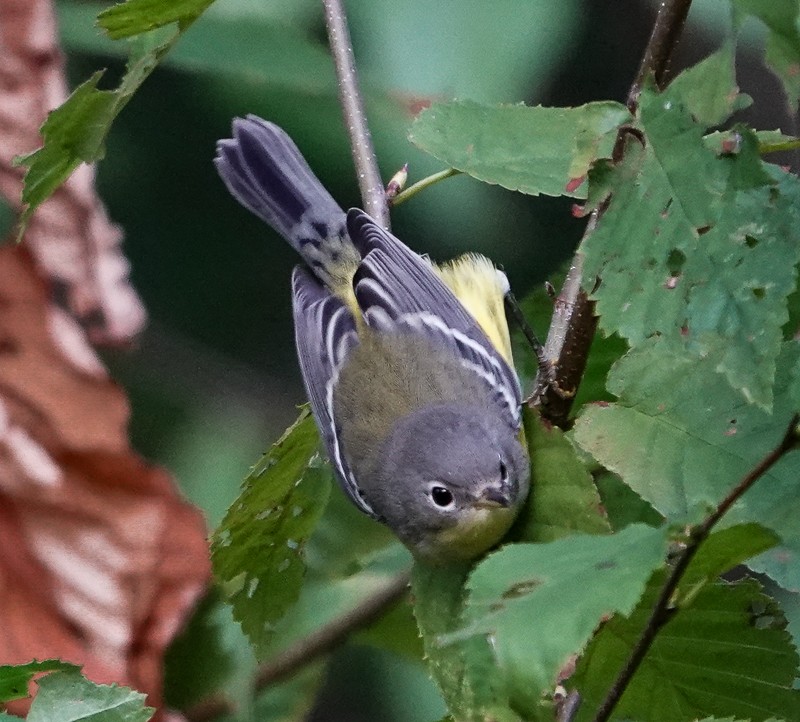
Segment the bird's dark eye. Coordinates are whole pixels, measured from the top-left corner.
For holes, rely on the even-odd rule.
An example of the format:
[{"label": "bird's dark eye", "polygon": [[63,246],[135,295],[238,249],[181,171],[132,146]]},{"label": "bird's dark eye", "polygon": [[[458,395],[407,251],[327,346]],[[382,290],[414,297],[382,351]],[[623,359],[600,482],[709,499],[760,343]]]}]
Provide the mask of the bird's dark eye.
[{"label": "bird's dark eye", "polygon": [[508,471],[506,465],[501,458],[499,468],[500,472],[500,476],[502,481],[506,481],[508,478]]},{"label": "bird's dark eye", "polygon": [[450,506],[453,502],[453,494],[447,489],[440,486],[433,486],[430,492],[432,500],[437,506],[442,507]]}]

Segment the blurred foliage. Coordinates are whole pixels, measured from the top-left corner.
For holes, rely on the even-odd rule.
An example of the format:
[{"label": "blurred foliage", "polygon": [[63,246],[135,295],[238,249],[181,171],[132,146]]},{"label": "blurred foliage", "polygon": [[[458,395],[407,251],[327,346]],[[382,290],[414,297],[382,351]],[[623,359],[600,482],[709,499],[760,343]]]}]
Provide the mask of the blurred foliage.
[{"label": "blurred foliage", "polygon": [[[8,665],[0,666],[0,702],[28,697],[28,686],[35,676],[37,691],[25,719],[34,722],[50,722],[54,720],[61,722],[146,722],[151,719],[155,710],[145,705],[146,695],[122,686],[96,684],[82,675],[79,667],[57,660],[44,661],[12,666]],[[0,720],[21,720],[23,719],[0,711]]]},{"label": "blurred foliage", "polygon": [[[253,112],[281,124],[298,143],[314,169],[344,207],[359,204],[317,0],[217,0],[183,35],[135,95],[123,94],[128,43],[112,42],[93,26],[93,17],[109,3],[58,0],[62,32],[75,85],[106,64],[108,88],[85,86],[87,96],[109,102],[115,125],[92,139],[87,158],[107,154],[99,169],[99,187],[113,218],[124,226],[134,280],[154,320],[139,349],[126,357],[107,355],[113,374],[131,389],[134,441],[143,452],[177,470],[188,493],[216,523],[233,498],[250,465],[293,418],[303,397],[291,343],[288,281],[293,252],[228,198],[210,162],[215,140],[228,134],[232,116]],[[649,32],[655,0],[532,2],[469,3],[469,11],[455,13],[445,3],[350,0],[348,6],[373,136],[385,178],[408,160],[412,182],[443,167],[406,140],[414,113],[432,101],[454,97],[484,103],[513,102],[568,106],[596,100],[623,100]],[[621,397],[618,406],[590,406],[571,438],[620,476],[599,475],[600,492],[615,530],[640,521],[660,528],[661,515],[693,521],[763,448],[729,454],[723,467],[702,454],[727,443],[734,434],[705,441],[700,398],[713,393],[720,409],[736,411],[736,441],[771,439],[779,423],[743,400],[770,406],[770,378],[776,366],[791,397],[794,355],[774,332],[753,365],[742,350],[700,363],[698,376],[674,347],[643,340],[648,332],[630,326],[631,314],[645,319],[652,303],[665,319],[669,305],[629,290],[599,254],[590,260],[605,274],[597,299],[609,310],[576,405]],[[650,200],[679,199],[683,220],[701,227],[709,206],[691,184],[698,178],[727,179],[728,191],[793,197],[790,180],[762,172],[749,134],[736,158],[703,144],[702,133],[736,110],[738,120],[765,108],[770,125],[788,131],[779,82],[750,72],[760,62],[760,43],[790,98],[797,99],[796,77],[788,60],[797,49],[796,26],[777,22],[796,6],[792,0],[772,4],[735,0],[743,24],[738,83],[757,101],[749,110],[734,91],[730,47],[674,85],[677,121],[666,120],[656,97],[646,98],[645,129],[666,148],[679,135],[681,154],[631,158],[652,167]],[[393,212],[394,231],[415,249],[442,259],[470,249],[484,252],[505,268],[519,297],[535,289],[526,305],[543,336],[553,304],[540,289],[570,255],[585,224],[571,214],[571,199],[529,198],[461,176],[436,186]],[[418,633],[404,600],[336,657],[327,684],[322,663],[246,703],[237,719],[303,719],[323,684],[326,690],[312,718],[412,720],[443,716],[443,701],[422,670]],[[277,623],[268,651],[273,654],[355,604],[410,564],[407,553],[380,527],[357,513],[336,489],[307,543],[305,583],[292,610]],[[217,688],[248,701],[256,661],[227,607],[210,597],[168,661],[169,699],[182,706]],[[730,588],[703,585],[697,603],[675,617],[680,661],[693,654],[688,631],[701,615],[722,615],[727,623],[707,644],[769,637],[770,661],[746,657],[765,677],[748,679],[748,689],[761,700],[769,680],[790,679],[791,647],[772,606],[763,629],[749,629],[751,609],[769,606],[753,583]],[[514,610],[539,603],[524,579],[498,580],[492,565],[504,565],[503,551],[485,561],[488,566],[435,581],[454,615],[448,631],[456,632],[465,580],[473,599],[502,618],[504,660],[516,660],[514,641],[530,631]],[[647,595],[630,618],[616,617],[594,641],[578,673],[589,691],[602,686],[647,608]],[[762,554],[760,566],[796,589],[796,542],[788,522],[797,516],[788,491],[774,501],[756,495],[755,511],[735,518],[771,525],[781,504],[785,545]],[[697,0],[681,50],[686,64],[708,54],[711,40],[731,29],[728,3]],[[758,275],[779,274],[768,311],[727,328],[729,340],[785,325],[790,263],[767,254]],[[664,208],[635,197],[608,220],[604,247],[620,254],[642,249],[631,237],[651,237],[643,221]],[[565,568],[544,581],[565,596],[578,629],[592,629],[606,610],[631,608],[621,596],[595,608]],[[537,431],[530,441],[553,452],[548,463],[589,483],[585,463],[564,438]],[[530,709],[539,691],[526,676],[490,693]],[[663,538],[664,529],[629,527],[626,533],[607,538],[611,555],[620,554],[628,533]],[[686,464],[715,479],[714,488],[684,492]],[[716,564],[722,571],[757,550],[731,547]],[[577,536],[574,551],[590,569],[598,548]],[[641,457],[656,450],[661,483],[656,487]],[[798,639],[796,594],[785,592],[791,632]],[[781,688],[769,709],[780,716],[795,699]],[[681,259],[659,247],[652,257],[669,271]],[[556,654],[542,667],[523,670],[539,683],[555,667]],[[598,669],[596,646],[624,640]],[[664,696],[672,695],[680,679],[658,669]],[[780,251],[781,227],[775,227],[759,252]],[[523,377],[532,378],[530,353],[516,345]],[[666,386],[675,405],[665,408],[650,400]],[[797,476],[789,467],[777,479],[781,492]],[[706,293],[729,301],[733,291],[711,285]],[[557,528],[559,503],[557,492],[546,526]],[[476,645],[475,661],[488,665],[487,645]],[[536,554],[536,547],[516,544],[510,554]],[[182,0],[173,7],[202,7],[203,1]],[[656,383],[633,384],[633,370]],[[595,503],[594,491],[582,500],[583,513]],[[486,677],[476,699],[497,682]],[[549,572],[545,558],[536,568],[544,580]],[[136,0],[127,10],[145,7],[154,0]],[[681,328],[674,317],[660,334]],[[680,711],[710,714],[701,704]],[[629,709],[640,714],[637,692]],[[658,571],[645,595],[657,589]],[[641,345],[620,362],[629,345]]]}]

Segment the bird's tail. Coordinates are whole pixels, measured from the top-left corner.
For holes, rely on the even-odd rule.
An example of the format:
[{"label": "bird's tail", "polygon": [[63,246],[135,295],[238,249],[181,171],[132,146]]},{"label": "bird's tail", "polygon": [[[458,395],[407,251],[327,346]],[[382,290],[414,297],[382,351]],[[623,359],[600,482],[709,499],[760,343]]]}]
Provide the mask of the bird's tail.
[{"label": "bird's tail", "polygon": [[314,273],[334,291],[349,286],[360,257],[347,232],[345,214],[313,173],[295,144],[281,128],[254,115],[233,119],[232,138],[218,141],[215,165],[230,193],[244,206],[282,235],[300,254]]}]

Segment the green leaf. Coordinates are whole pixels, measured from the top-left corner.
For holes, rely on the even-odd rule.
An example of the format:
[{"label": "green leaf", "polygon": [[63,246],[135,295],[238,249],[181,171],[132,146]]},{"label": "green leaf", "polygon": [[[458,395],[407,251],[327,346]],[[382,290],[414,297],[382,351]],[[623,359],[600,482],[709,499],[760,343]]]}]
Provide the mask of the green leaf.
[{"label": "green leaf", "polygon": [[[779,442],[798,403],[788,394],[792,372],[798,361],[798,345],[787,341],[778,362],[773,414],[743,403],[740,396],[716,373],[717,360],[712,356],[700,360],[690,357],[680,346],[656,338],[619,360],[609,378],[609,389],[620,397],[618,403],[588,407],[575,424],[574,440],[674,523],[698,522]],[[782,544],[752,560],[751,566],[765,572],[788,588],[800,589],[800,496],[797,492],[797,480],[800,476],[800,453],[791,452],[767,472],[726,515],[724,524],[756,522],[780,535]]]},{"label": "green leaf", "polygon": [[15,159],[15,164],[27,166],[22,195],[22,199],[27,205],[20,219],[21,233],[36,208],[54,192],[81,163],[91,163],[102,159],[105,152],[105,139],[115,118],[179,37],[178,29],[172,26],[150,32],[132,41],[130,59],[126,67],[126,72],[116,90],[100,90],[97,86],[104,72],[98,72],[78,87],[61,106],[51,112],[41,128],[44,144],[40,149]]},{"label": "green leaf", "polygon": [[750,97],[739,93],[735,77],[735,46],[729,39],[720,49],[700,62],[684,71],[670,83],[670,90],[681,99],[697,122],[706,127],[718,126],[734,112],[751,105]]},{"label": "green leaf", "polygon": [[337,484],[333,484],[329,501],[322,516],[305,548],[305,558],[308,569],[316,576],[326,579],[340,579],[358,571],[371,562],[376,553],[385,548],[397,544],[397,539],[388,527],[375,521],[358,510]]},{"label": "green leaf", "polygon": [[[779,603],[784,614],[787,620],[787,630],[791,636],[795,650],[800,650],[800,592],[796,592],[790,591],[776,585],[772,584],[769,589],[771,596]],[[795,689],[800,689],[800,671],[797,671],[794,686]]]},{"label": "green leaf", "polygon": [[35,675],[45,672],[77,670],[76,666],[57,659],[48,659],[50,660],[34,661],[29,663],[17,665],[0,665],[0,703],[28,697],[28,685]]},{"label": "green leaf", "polygon": [[109,36],[115,40],[141,34],[176,22],[182,31],[199,17],[214,0],[128,0],[126,2],[116,5],[105,10],[98,15],[98,25],[106,30]]},{"label": "green leaf", "polygon": [[613,530],[618,531],[633,523],[645,523],[651,526],[660,526],[665,519],[647,502],[627,485],[616,475],[605,469],[595,475],[594,480],[601,498],[602,504]]},{"label": "green leaf", "polygon": [[609,101],[592,103],[575,108],[551,108],[516,105],[489,106],[470,101],[455,101],[435,104],[421,113],[414,122],[409,137],[412,142],[450,166],[481,180],[532,195],[540,195],[586,197],[584,177],[593,161],[610,155],[618,127],[631,119],[624,105]]},{"label": "green leaf", "polygon": [[267,647],[276,624],[299,595],[305,568],[302,556],[303,547],[325,508],[331,487],[331,471],[318,454],[318,436],[312,415],[305,409],[297,421],[259,462],[245,481],[241,495],[228,511],[212,541],[212,562],[217,576],[230,599],[235,616],[258,651]]},{"label": "green leaf", "polygon": [[513,722],[519,718],[508,707],[508,698],[494,662],[489,644],[485,638],[478,636],[445,645],[441,644],[441,637],[459,629],[463,606],[464,584],[471,567],[467,564],[436,567],[417,562],[414,566],[412,577],[412,593],[415,600],[414,611],[423,641],[425,653],[431,675],[438,684],[445,702],[454,719],[465,722],[483,722],[488,719],[504,722]]},{"label": "green leaf", "polygon": [[491,638],[491,649],[516,709],[524,715],[536,709],[543,693],[553,688],[559,673],[573,654],[579,652],[589,640],[602,618],[613,612],[631,613],[653,571],[661,566],[667,550],[667,528],[655,529],[645,525],[633,525],[612,536],[593,536],[575,535],[548,543],[508,545],[480,562],[470,576],[462,629],[443,638],[443,645],[477,636]]},{"label": "green leaf", "polygon": [[783,85],[791,112],[795,112],[800,96],[800,25],[798,21],[800,10],[797,0],[771,0],[767,2],[760,0],[733,0],[733,6],[740,23],[745,16],[751,15],[759,19],[769,30],[765,55],[766,61]]},{"label": "green leaf", "polygon": [[27,716],[27,722],[125,722],[148,722],[152,717],[156,710],[145,706],[146,695],[118,685],[99,685],[88,680],[77,671],[53,672],[38,680],[38,690]]},{"label": "green leaf", "polygon": [[583,464],[577,457],[574,449],[559,428],[546,425],[535,411],[525,407],[524,412],[525,434],[531,466],[531,489],[529,499],[512,532],[512,538],[528,541],[550,541],[564,537],[575,531],[591,534],[607,534],[612,530],[602,512],[600,499],[591,477]]},{"label": "green leaf", "polygon": [[596,230],[582,245],[586,260],[586,278],[603,280],[595,293],[601,328],[607,333],[618,333],[634,347],[655,335],[682,341],[686,353],[698,359],[715,353],[718,371],[747,399],[768,408],[772,402],[772,383],[782,336],[781,327],[788,318],[787,298],[795,286],[795,264],[800,258],[800,183],[796,178],[758,160],[756,141],[748,131],[741,130],[743,146],[737,154],[718,157],[704,145],[702,127],[695,125],[675,95],[658,95],[646,90],[642,95],[642,113],[649,144],[645,150],[638,141],[630,141],[623,164],[611,171],[612,202]]},{"label": "green leaf", "polygon": [[[712,716],[732,716],[757,722],[771,718],[795,719],[800,703],[800,693],[791,688],[798,657],[790,643],[779,611],[753,580],[734,585],[720,583],[704,586],[692,599],[691,605],[676,612],[661,630],[614,712],[613,720],[634,719],[643,722],[674,722]],[[605,624],[580,660],[568,686],[580,690],[583,699],[576,722],[590,721],[638,638],[664,581],[664,572],[653,576],[642,599],[629,617],[618,615]]]},{"label": "green leaf", "polygon": [[[757,152],[761,155],[777,152],[784,152],[800,148],[800,139],[783,133],[779,130],[757,130],[753,132],[758,142]],[[742,135],[735,126],[734,129],[725,131],[715,131],[704,136],[704,141],[707,147],[719,155],[730,152],[731,148],[736,149],[742,144]]]},{"label": "green leaf", "polygon": [[715,581],[719,576],[751,558],[773,547],[781,541],[775,533],[757,524],[740,524],[714,533],[702,544],[700,550],[689,565],[681,582],[681,588],[691,587]]}]

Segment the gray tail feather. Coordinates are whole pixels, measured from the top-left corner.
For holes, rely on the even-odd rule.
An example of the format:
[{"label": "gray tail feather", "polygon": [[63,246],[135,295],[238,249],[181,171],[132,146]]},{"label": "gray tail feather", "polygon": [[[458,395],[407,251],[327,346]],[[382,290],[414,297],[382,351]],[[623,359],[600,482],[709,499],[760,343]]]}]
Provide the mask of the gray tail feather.
[{"label": "gray tail feather", "polygon": [[239,202],[281,234],[311,265],[319,270],[321,250],[329,239],[336,238],[340,243],[346,236],[345,214],[312,172],[296,145],[281,128],[254,115],[249,115],[245,118],[235,118],[232,125],[233,138],[218,141],[215,162],[218,172],[230,192]]}]

